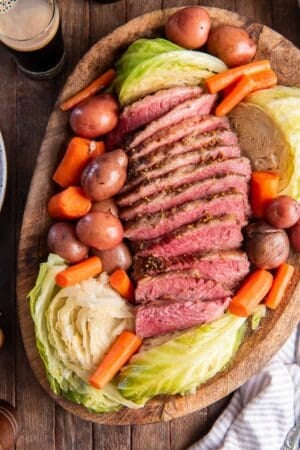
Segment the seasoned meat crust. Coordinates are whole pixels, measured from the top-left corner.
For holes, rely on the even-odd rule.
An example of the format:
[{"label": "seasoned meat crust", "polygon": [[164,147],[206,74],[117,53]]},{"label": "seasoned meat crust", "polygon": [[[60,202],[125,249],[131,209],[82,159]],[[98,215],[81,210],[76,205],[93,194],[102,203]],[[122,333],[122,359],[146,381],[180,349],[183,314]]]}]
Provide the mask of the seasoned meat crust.
[{"label": "seasoned meat crust", "polygon": [[[247,222],[250,212],[248,195],[251,170],[249,159],[242,156],[237,136],[231,129],[227,118],[217,117],[211,113],[216,97],[203,93],[184,100],[155,119],[151,119],[143,129],[141,124],[133,137],[131,131],[121,132],[122,120],[110,139],[114,140],[118,132],[128,157],[128,179],[116,199],[120,208],[119,215],[124,227],[124,236],[129,240],[133,255],[133,276],[137,284],[135,293],[136,309],[136,332],[141,338],[158,336],[212,321],[222,316],[230,301],[233,294],[249,271],[250,264],[241,247],[243,241],[242,228]],[[147,102],[159,104],[160,93],[156,93],[132,105],[133,111],[142,111]],[[122,116],[128,114],[126,108]],[[147,117],[143,111],[140,116]]]},{"label": "seasoned meat crust", "polygon": [[242,226],[246,223],[250,210],[247,198],[239,192],[233,190],[223,193],[217,194],[207,198],[194,200],[179,206],[163,212],[159,212],[151,215],[144,215],[126,223],[124,229],[124,236],[129,239],[134,241],[139,240],[148,240],[156,238],[171,232],[184,225],[192,223],[206,216],[218,217],[226,214],[234,214]]},{"label": "seasoned meat crust", "polygon": [[157,257],[151,256],[143,258],[136,257],[134,265],[134,275],[136,280],[146,276],[154,276],[159,273],[163,273],[184,270],[197,270],[204,277],[214,280],[231,289],[236,288],[244,277],[248,274],[250,265],[246,254],[239,250],[232,250],[228,251],[221,251],[213,253],[209,253],[204,255],[198,254],[186,254],[175,257]]},{"label": "seasoned meat crust", "polygon": [[189,99],[197,97],[202,93],[202,88],[195,86],[181,86],[159,91],[153,95],[149,95],[138,101],[124,108],[119,120],[117,127],[113,131],[109,133],[106,139],[106,146],[107,150],[112,150],[121,144],[124,137],[145,125],[165,114],[179,104]]}]

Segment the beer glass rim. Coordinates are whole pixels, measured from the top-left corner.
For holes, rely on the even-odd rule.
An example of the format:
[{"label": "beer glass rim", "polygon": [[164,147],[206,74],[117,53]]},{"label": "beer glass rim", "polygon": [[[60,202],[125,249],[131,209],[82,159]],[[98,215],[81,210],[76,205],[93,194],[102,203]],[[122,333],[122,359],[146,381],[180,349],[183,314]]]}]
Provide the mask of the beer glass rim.
[{"label": "beer glass rim", "polygon": [[54,19],[57,6],[56,1],[57,0],[51,0],[51,4],[52,12],[51,17],[46,27],[41,31],[37,34],[30,37],[31,38],[21,39],[13,38],[4,34],[0,32],[0,43],[1,41],[1,37],[5,38],[5,40],[8,40],[12,42],[28,42],[40,36],[48,30],[51,26]]}]

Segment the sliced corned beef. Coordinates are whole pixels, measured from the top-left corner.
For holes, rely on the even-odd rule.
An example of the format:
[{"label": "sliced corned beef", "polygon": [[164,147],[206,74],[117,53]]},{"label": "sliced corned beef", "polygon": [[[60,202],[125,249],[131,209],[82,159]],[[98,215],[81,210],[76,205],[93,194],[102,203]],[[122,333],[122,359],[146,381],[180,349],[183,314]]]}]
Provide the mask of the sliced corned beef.
[{"label": "sliced corned beef", "polygon": [[218,178],[211,178],[187,185],[183,185],[178,188],[171,189],[135,203],[133,206],[125,208],[119,212],[120,218],[126,221],[131,220],[144,214],[153,214],[160,211],[165,211],[174,207],[198,198],[202,198],[227,191],[230,189],[234,189],[246,195],[248,191],[247,179],[243,176],[239,175],[228,175]]},{"label": "sliced corned beef", "polygon": [[230,192],[221,193],[209,198],[195,200],[161,213],[157,213],[152,215],[144,215],[131,222],[126,223],[124,229],[124,236],[131,240],[146,240],[153,239],[168,233],[182,226],[199,220],[205,216],[212,216],[216,217],[228,214],[234,214],[241,225],[245,225],[246,221],[246,217],[250,211],[249,205],[245,204],[246,200],[245,195],[238,192]]},{"label": "sliced corned beef", "polygon": [[205,323],[211,322],[221,317],[230,302],[230,297],[211,301],[188,301],[184,302],[176,301],[166,301],[137,307],[135,312],[136,316],[135,324],[136,332],[139,337],[143,338],[161,335],[179,330],[181,330]]},{"label": "sliced corned beef", "polygon": [[217,129],[229,129],[229,120],[225,117],[210,116],[202,117],[198,116],[186,119],[170,127],[165,128],[159,131],[144,141],[139,146],[134,148],[134,158],[144,156],[150,153],[160,147],[171,144],[180,140],[192,133],[196,135],[208,132]]},{"label": "sliced corned beef", "polygon": [[189,151],[202,149],[202,151],[206,149],[218,146],[225,146],[238,145],[237,135],[232,132],[233,131],[219,129],[203,134],[191,135],[171,145],[163,146],[145,157],[144,157],[135,160],[129,159],[129,169],[130,178],[135,177],[138,172],[148,170],[155,165],[162,162],[167,158],[170,159],[177,155],[181,155]]},{"label": "sliced corned beef", "polygon": [[217,218],[205,220],[201,220],[192,224],[185,225],[165,236],[152,241],[142,241],[137,248],[136,255],[142,257],[150,256],[165,257],[175,257],[183,254],[194,253],[200,254],[222,250],[229,250],[239,248],[242,242],[243,238],[241,231],[241,227],[234,215],[228,215]]},{"label": "sliced corned beef", "polygon": [[216,160],[222,160],[226,158],[236,158],[240,156],[240,150],[238,146],[233,145],[231,146],[218,146],[213,148],[201,149],[177,155],[172,157],[168,157],[160,163],[147,170],[137,173],[133,179],[126,183],[121,192],[123,194],[133,190],[133,188],[146,180],[150,180],[159,177],[179,168],[192,164],[201,164],[210,162]]},{"label": "sliced corned beef", "polygon": [[147,125],[145,129],[137,133],[132,141],[129,146],[129,148],[133,149],[146,139],[153,135],[155,133],[164,128],[169,127],[181,121],[190,117],[200,116],[204,116],[209,114],[216,100],[216,95],[207,94],[203,94],[198,97],[193,99],[188,100],[178,105],[167,113]]},{"label": "sliced corned beef", "polygon": [[246,254],[239,250],[231,250],[229,251],[220,251],[215,253],[211,253],[203,255],[192,254],[186,254],[176,257],[168,258],[160,257],[160,258],[151,256],[144,258],[134,258],[134,278],[137,279],[147,276],[153,276],[159,273],[184,270],[192,270],[197,269],[204,278],[209,278],[231,289],[235,289],[241,281],[249,273],[250,265]]},{"label": "sliced corned beef", "polygon": [[203,278],[197,270],[183,270],[181,271],[169,272],[156,275],[152,277],[146,277],[138,280],[137,287],[135,291],[135,299],[136,303],[144,303],[161,299],[165,299],[181,301],[194,300],[212,300],[229,296],[233,293],[229,289],[224,287],[219,283],[213,280]]},{"label": "sliced corned beef", "polygon": [[129,193],[122,194],[117,199],[118,205],[122,207],[126,206],[130,206],[142,199],[144,199],[168,189],[176,188],[182,185],[196,182],[208,178],[216,177],[232,173],[235,174],[243,175],[249,179],[251,171],[250,162],[248,158],[243,157],[237,158],[213,161],[197,165],[193,165],[180,168],[168,173],[167,175],[154,179],[146,180]]},{"label": "sliced corned beef", "polygon": [[111,150],[120,144],[125,136],[167,113],[177,105],[189,99],[197,97],[202,93],[202,89],[197,86],[184,86],[182,87],[176,87],[164,90],[161,90],[152,95],[149,95],[138,101],[124,108],[119,120],[117,127],[106,137],[106,144],[107,150]]}]

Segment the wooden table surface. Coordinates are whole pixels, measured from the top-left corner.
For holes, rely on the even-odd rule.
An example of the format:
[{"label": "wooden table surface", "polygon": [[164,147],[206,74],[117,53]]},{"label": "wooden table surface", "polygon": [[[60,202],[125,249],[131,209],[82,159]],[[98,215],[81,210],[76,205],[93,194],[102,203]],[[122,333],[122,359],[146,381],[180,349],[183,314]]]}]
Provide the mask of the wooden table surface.
[{"label": "wooden table surface", "polygon": [[0,127],[6,142],[8,161],[8,182],[6,199],[0,218],[0,326],[5,330],[6,342],[0,354],[0,398],[5,399],[16,405],[21,432],[16,448],[22,450],[176,450],[183,449],[206,433],[229,400],[225,399],[205,409],[171,422],[140,426],[122,427],[90,424],[64,411],[49,398],[36,381],[28,364],[21,339],[16,312],[15,280],[16,276],[16,255],[23,210],[36,159],[48,119],[57,95],[70,72],[87,49],[101,37],[128,20],[147,12],[162,8],[195,4],[227,8],[274,28],[299,47],[300,41],[300,15],[296,0],[213,0],[209,1],[185,0],[121,0],[117,3],[104,5],[92,0],[59,0],[68,61],[64,72],[55,80],[40,82],[29,80],[17,69],[11,57],[0,47]]}]

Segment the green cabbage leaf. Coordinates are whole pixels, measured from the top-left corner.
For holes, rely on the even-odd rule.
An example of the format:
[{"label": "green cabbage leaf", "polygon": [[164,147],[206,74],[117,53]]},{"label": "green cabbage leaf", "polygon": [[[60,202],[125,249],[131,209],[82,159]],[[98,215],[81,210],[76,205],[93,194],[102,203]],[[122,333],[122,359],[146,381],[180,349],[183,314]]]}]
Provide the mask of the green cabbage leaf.
[{"label": "green cabbage leaf", "polygon": [[209,77],[216,73],[225,71],[227,67],[222,61],[215,57],[206,53],[196,51],[186,50],[164,39],[140,39],[133,43],[116,63],[117,75],[114,86],[118,94],[120,103],[123,105],[128,104],[148,94],[154,93],[159,90],[177,86],[194,85],[200,85],[204,79]]},{"label": "green cabbage leaf", "polygon": [[118,387],[123,396],[143,406],[151,397],[161,394],[169,395],[190,393],[195,391],[197,387],[215,375],[227,365],[241,344],[246,327],[246,319],[228,313],[221,318],[211,323],[190,329],[158,346],[140,352],[132,357],[128,365],[123,368],[118,379]]},{"label": "green cabbage leaf", "polygon": [[183,50],[183,48],[165,39],[160,38],[152,39],[143,39],[143,38],[135,41],[129,46],[127,50],[116,63],[116,67],[118,72],[122,73],[122,77],[125,79],[134,68],[141,63],[154,57],[166,52],[173,51]]}]

